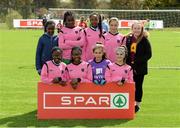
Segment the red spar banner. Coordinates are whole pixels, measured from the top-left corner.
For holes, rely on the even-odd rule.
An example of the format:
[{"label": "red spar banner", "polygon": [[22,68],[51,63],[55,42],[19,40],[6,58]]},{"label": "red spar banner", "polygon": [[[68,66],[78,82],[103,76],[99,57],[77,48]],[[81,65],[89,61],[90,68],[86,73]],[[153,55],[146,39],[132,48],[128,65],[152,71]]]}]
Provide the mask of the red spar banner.
[{"label": "red spar banner", "polygon": [[116,83],[109,83],[104,86],[98,86],[91,83],[81,83],[77,89],[75,90],[69,85],[68,85],[64,87],[56,85],[49,85],[39,82],[38,85],[38,119],[133,119],[134,117],[134,84],[132,84],[128,83],[121,87],[116,85]]}]

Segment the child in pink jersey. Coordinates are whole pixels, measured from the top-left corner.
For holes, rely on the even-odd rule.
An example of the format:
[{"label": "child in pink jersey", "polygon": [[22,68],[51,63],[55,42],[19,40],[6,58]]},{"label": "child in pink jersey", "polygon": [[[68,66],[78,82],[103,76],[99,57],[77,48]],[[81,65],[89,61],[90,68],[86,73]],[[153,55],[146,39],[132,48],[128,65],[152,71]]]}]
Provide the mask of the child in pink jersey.
[{"label": "child in pink jersey", "polygon": [[89,80],[98,85],[103,85],[108,82],[109,82],[111,78],[110,79],[110,75],[109,64],[111,63],[110,61],[106,59],[104,48],[105,47],[101,44],[96,44],[94,48],[93,49],[94,59],[93,59],[89,61],[88,70],[88,74],[87,76]]},{"label": "child in pink jersey", "polygon": [[67,11],[66,13],[65,11],[64,17],[64,21],[63,19],[64,28],[63,26],[59,34],[59,40],[58,42],[59,46],[63,51],[63,58],[65,63],[68,64],[70,63],[71,53],[71,51],[72,47],[77,46],[81,47],[82,48],[84,47],[85,39],[85,37],[83,29],[79,27],[75,27],[75,20],[74,15],[71,11]]},{"label": "child in pink jersey", "polygon": [[52,56],[53,60],[47,61],[43,66],[41,74],[41,81],[45,83],[50,84],[54,83],[57,84],[66,85],[67,77],[66,79],[67,75],[65,68],[66,70],[66,64],[62,62],[61,63],[62,55],[62,50],[60,48],[56,47],[55,46],[52,50]]},{"label": "child in pink jersey", "polygon": [[88,63],[84,61],[81,60],[82,50],[80,47],[73,47],[71,53],[71,62],[68,66],[67,64],[68,78],[68,79],[70,82],[70,83],[74,89],[76,89],[79,83],[82,82],[90,82],[87,78],[87,67]]},{"label": "child in pink jersey", "polygon": [[105,34],[105,48],[107,56],[108,59],[112,61],[110,62],[115,62],[116,58],[116,48],[120,46],[125,44],[125,37],[121,34],[118,32],[119,21],[118,18],[114,17],[112,17],[109,21],[110,30],[109,32]]},{"label": "child in pink jersey", "polygon": [[111,79],[112,82],[117,82],[118,85],[122,85],[127,82],[128,83],[132,83],[133,81],[133,71],[131,67],[132,66],[127,65],[126,62],[127,54],[128,54],[126,46],[122,45],[122,46],[117,48],[116,51],[116,58],[115,62],[110,65],[110,69]]},{"label": "child in pink jersey", "polygon": [[89,60],[94,58],[92,50],[94,45],[97,43],[95,42],[102,42],[100,43],[104,44],[104,37],[102,27],[101,17],[100,15],[96,13],[92,13],[89,17],[90,21],[90,27],[86,28],[84,32],[85,33],[85,37],[86,41],[85,47],[84,51],[85,49],[85,57],[86,61],[90,61]]}]

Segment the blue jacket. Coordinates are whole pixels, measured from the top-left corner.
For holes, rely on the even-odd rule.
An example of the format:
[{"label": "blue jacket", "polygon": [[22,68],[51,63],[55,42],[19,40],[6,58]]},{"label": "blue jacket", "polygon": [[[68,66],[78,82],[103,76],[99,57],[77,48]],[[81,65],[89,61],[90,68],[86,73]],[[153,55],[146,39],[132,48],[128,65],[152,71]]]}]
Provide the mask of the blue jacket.
[{"label": "blue jacket", "polygon": [[109,30],[109,26],[107,22],[106,21],[102,21],[102,29],[106,32],[110,31]]},{"label": "blue jacket", "polygon": [[52,59],[52,56],[51,51],[54,46],[58,46],[58,37],[56,36],[51,36],[46,33],[42,35],[39,39],[36,52],[36,69],[40,75],[40,73],[43,65],[46,61],[48,61]]}]

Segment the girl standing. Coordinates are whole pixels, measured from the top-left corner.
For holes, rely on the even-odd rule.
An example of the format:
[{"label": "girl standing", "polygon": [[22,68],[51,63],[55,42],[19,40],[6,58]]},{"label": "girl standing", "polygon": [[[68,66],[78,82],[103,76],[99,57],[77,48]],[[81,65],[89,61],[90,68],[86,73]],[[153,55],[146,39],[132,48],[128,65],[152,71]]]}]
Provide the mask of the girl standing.
[{"label": "girl standing", "polygon": [[52,55],[51,51],[54,46],[58,46],[58,41],[57,36],[54,36],[55,24],[53,21],[47,21],[44,28],[45,28],[45,32],[39,39],[36,52],[36,69],[39,75],[41,74],[42,67],[45,63],[47,61],[52,60]]},{"label": "girl standing", "polygon": [[74,14],[70,11],[66,11],[68,12],[65,12],[64,16],[63,25],[64,25],[60,31],[59,36],[59,46],[63,51],[63,58],[65,63],[68,64],[70,63],[71,55],[71,50],[74,46],[78,46],[82,48],[84,47],[85,38],[83,30],[79,27],[75,27],[75,19]]},{"label": "girl standing", "polygon": [[152,56],[151,47],[149,40],[147,39],[147,35],[144,31],[144,27],[142,23],[138,22],[135,22],[132,26],[132,34],[128,35],[126,40],[126,44],[128,51],[127,64],[129,64],[133,69],[133,75],[135,83],[135,90],[136,88],[135,95],[135,99],[136,103],[135,108],[135,112],[139,111],[140,107],[140,104],[142,100],[143,92],[143,85],[144,77],[147,73],[148,75],[148,61],[151,57]]},{"label": "girl standing", "polygon": [[91,59],[93,59],[93,54],[92,50],[93,46],[97,43],[95,42],[102,42],[100,43],[104,44],[104,37],[102,27],[101,16],[97,13],[92,13],[89,17],[90,23],[90,27],[86,28],[84,32],[85,33],[85,37],[86,41],[84,52],[85,52],[85,60],[88,61]]},{"label": "girl standing", "polygon": [[109,22],[110,30],[109,32],[105,34],[105,49],[107,54],[107,58],[110,60],[112,61],[110,62],[115,62],[116,58],[116,51],[117,47],[118,47],[125,44],[125,40],[124,42],[125,37],[121,34],[118,31],[119,22],[118,18],[114,17],[110,19]]}]

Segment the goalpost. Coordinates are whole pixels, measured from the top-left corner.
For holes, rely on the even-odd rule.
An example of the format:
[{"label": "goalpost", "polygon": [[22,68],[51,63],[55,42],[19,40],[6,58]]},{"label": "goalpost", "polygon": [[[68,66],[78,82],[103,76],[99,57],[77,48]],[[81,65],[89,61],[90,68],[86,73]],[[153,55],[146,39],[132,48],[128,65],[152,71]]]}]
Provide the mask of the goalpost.
[{"label": "goalpost", "polygon": [[129,20],[148,20],[146,19],[153,20],[162,20],[164,24],[164,27],[180,27],[180,10],[123,10],[105,9],[73,9],[55,8],[49,8],[49,13],[53,15],[54,18],[62,19],[65,11],[72,11],[76,14],[76,18],[78,19],[82,16],[85,16],[87,19],[90,13],[91,14],[93,12],[99,12],[97,13],[102,14],[107,18],[116,17],[120,19],[121,21],[122,19]]},{"label": "goalpost", "polygon": [[[171,69],[180,70],[180,56],[178,51],[180,50],[180,44],[176,43],[180,40],[180,31],[176,31],[180,29],[180,10],[122,10],[102,9],[74,9],[54,8],[49,8],[49,13],[56,19],[63,19],[63,15],[65,11],[71,11],[75,13],[76,19],[80,19],[81,16],[83,16],[87,19],[92,12],[97,12],[100,14],[102,14],[108,19],[112,17],[116,17],[120,20],[146,20],[148,19],[154,21],[152,20],[159,21],[163,21],[163,28],[169,28],[173,30],[168,32],[172,32],[171,33],[174,31],[174,33],[176,36],[175,38],[170,36],[168,36],[168,33],[167,29],[162,29],[158,30],[161,32],[155,31],[150,31],[150,41],[152,42],[153,52],[153,58],[152,56],[153,61],[150,61],[150,63],[149,67],[155,69]],[[121,30],[119,31],[125,31],[123,30],[119,29]],[[162,33],[165,32],[166,34]]]}]

